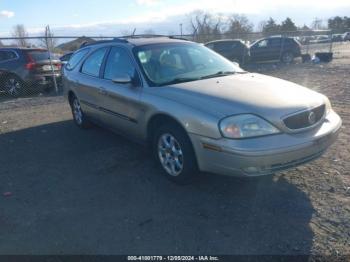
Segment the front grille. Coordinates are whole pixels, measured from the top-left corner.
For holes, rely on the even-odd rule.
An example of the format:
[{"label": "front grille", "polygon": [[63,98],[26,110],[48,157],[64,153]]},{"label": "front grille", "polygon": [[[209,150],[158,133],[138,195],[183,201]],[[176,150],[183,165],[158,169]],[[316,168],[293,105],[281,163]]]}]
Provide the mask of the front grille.
[{"label": "front grille", "polygon": [[284,124],[290,129],[295,130],[305,128],[307,128],[314,125],[320,121],[323,117],[325,113],[325,105],[321,105],[321,106],[294,115],[286,118],[285,120],[284,118]]}]

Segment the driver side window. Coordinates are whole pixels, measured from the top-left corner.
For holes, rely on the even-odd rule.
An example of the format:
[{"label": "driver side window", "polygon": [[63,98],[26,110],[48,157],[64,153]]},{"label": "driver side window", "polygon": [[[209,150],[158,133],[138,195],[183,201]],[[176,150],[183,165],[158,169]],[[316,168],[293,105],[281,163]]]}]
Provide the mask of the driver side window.
[{"label": "driver side window", "polygon": [[106,52],[109,49],[106,47],[99,49],[90,55],[85,61],[82,67],[81,72],[83,73],[91,76],[98,77],[100,76],[100,71]]},{"label": "driver side window", "polygon": [[132,77],[135,75],[135,68],[132,63],[129,55],[125,49],[118,47],[112,47],[112,48],[107,60],[104,74],[104,78],[110,80],[112,80],[117,77],[126,74]]},{"label": "driver side window", "polygon": [[267,47],[268,43],[268,40],[263,40],[259,42],[258,45],[259,48],[266,47]]}]

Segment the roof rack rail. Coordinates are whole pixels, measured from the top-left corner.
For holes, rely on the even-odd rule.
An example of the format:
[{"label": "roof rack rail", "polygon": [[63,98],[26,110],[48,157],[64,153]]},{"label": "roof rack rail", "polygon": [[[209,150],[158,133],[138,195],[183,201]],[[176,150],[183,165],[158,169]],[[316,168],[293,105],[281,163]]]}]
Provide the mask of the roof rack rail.
[{"label": "roof rack rail", "polygon": [[127,38],[125,39],[130,38],[148,38],[163,37],[168,37],[167,35],[151,34],[140,34],[136,35],[129,35],[118,37],[121,38]]},{"label": "roof rack rail", "polygon": [[136,38],[155,38],[159,37],[160,38],[162,37],[172,39],[176,39],[189,41],[188,39],[175,36],[164,35],[158,34],[140,34],[136,35],[130,35],[117,37],[122,39],[126,39],[131,38],[129,39]]},{"label": "roof rack rail", "polygon": [[109,43],[114,42],[127,43],[129,42],[125,39],[121,39],[123,38],[115,37],[117,38],[114,38],[110,40],[99,40],[92,42],[84,42],[80,45],[80,49],[81,48],[89,46],[92,46],[98,44]]}]

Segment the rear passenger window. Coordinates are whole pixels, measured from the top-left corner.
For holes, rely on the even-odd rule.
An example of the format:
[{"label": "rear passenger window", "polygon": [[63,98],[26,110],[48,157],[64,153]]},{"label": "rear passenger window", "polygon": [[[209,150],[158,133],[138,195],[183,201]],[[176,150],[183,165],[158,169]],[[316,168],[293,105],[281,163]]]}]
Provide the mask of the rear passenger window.
[{"label": "rear passenger window", "polygon": [[81,72],[88,75],[96,77],[99,77],[100,73],[100,71],[106,52],[109,49],[106,47],[99,49],[90,55],[85,61],[82,67]]},{"label": "rear passenger window", "polygon": [[276,38],[274,39],[269,39],[269,46],[276,47],[280,46],[281,44],[281,38]]},{"label": "rear passenger window", "polygon": [[127,74],[132,77],[134,76],[135,70],[135,69],[131,61],[131,59],[127,52],[127,51],[122,48],[117,47],[113,47],[108,57],[106,64],[104,76],[105,79],[111,80],[123,74]]},{"label": "rear passenger window", "polygon": [[89,51],[89,49],[84,49],[80,51],[79,51],[74,54],[73,55],[69,60],[66,66],[66,67],[68,70],[72,70],[73,68],[77,66],[77,65]]},{"label": "rear passenger window", "polygon": [[17,57],[17,55],[12,51],[0,51],[0,62],[9,60],[16,59]]}]

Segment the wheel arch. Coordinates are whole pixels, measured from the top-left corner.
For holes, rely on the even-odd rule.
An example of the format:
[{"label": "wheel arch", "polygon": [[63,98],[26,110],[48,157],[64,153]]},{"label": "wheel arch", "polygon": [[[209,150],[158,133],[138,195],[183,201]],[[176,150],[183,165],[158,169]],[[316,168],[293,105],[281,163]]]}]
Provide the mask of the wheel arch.
[{"label": "wheel arch", "polygon": [[71,90],[69,90],[67,94],[68,100],[70,105],[71,105],[74,97],[76,97],[76,94]]},{"label": "wheel arch", "polygon": [[8,78],[9,76],[13,76],[17,78],[22,82],[24,82],[22,78],[17,74],[15,72],[7,71],[1,71],[2,75],[1,73],[1,78],[4,79]]},{"label": "wheel arch", "polygon": [[174,124],[181,128],[187,135],[188,137],[187,131],[181,122],[174,117],[169,115],[170,114],[162,113],[157,113],[153,115],[152,115],[149,120],[147,124],[146,133],[147,131],[147,141],[150,145],[152,142],[152,140],[155,133],[157,129],[157,127],[159,127],[167,123],[172,124]]}]

